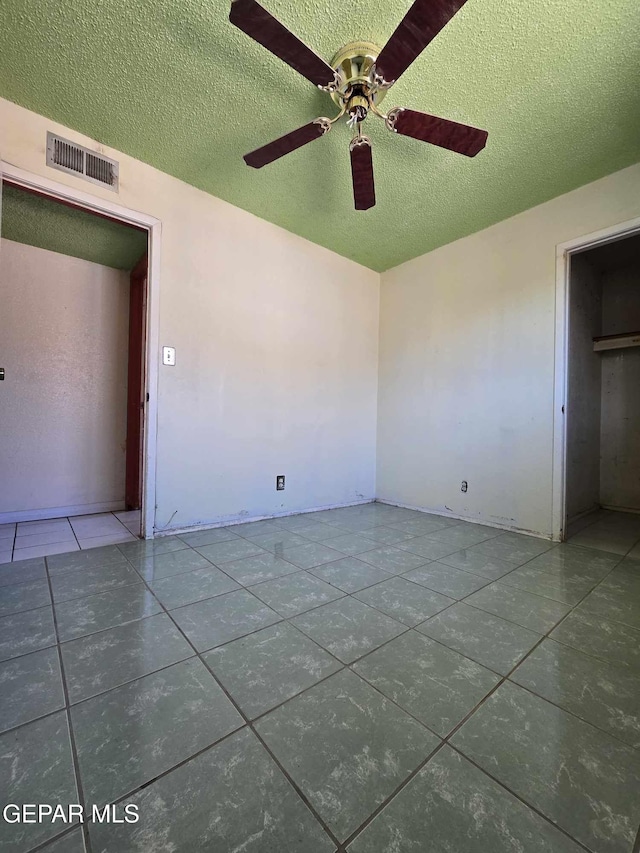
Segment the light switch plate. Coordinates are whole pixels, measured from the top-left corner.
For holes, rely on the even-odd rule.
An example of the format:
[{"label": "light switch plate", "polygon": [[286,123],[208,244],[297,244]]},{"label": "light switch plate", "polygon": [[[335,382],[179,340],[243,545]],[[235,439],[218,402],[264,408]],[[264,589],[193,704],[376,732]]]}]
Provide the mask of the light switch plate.
[{"label": "light switch plate", "polygon": [[176,362],[176,353],[175,348],[166,346],[164,346],[162,350],[162,361],[163,365],[171,366],[175,366]]}]

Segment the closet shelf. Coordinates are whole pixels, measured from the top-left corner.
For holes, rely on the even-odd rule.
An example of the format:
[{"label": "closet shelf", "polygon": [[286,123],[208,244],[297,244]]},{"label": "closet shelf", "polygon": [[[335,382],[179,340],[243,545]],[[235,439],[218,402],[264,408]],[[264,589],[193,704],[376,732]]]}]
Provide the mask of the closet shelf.
[{"label": "closet shelf", "polygon": [[595,352],[632,347],[636,347],[640,346],[640,331],[621,334],[601,336],[593,338],[593,348]]}]

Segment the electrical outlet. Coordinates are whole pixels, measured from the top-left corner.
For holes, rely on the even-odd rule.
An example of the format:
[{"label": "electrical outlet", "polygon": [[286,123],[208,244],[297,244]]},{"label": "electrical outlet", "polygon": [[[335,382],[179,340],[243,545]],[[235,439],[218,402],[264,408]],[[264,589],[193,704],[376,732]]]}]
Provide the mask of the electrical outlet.
[{"label": "electrical outlet", "polygon": [[461,492],[466,493],[468,490],[468,482],[466,481],[462,481],[461,488]]},{"label": "electrical outlet", "polygon": [[281,490],[285,490],[285,475],[278,475],[276,478],[276,490],[281,491]]}]

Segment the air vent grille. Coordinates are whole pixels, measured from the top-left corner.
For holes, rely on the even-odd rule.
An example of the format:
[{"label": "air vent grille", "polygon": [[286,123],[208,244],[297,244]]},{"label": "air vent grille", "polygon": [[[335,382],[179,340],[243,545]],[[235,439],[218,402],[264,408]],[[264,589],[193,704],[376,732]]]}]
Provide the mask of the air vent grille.
[{"label": "air vent grille", "polygon": [[55,164],[80,173],[84,173],[84,152],[79,148],[60,139],[54,139],[54,149],[53,158]]},{"label": "air vent grille", "polygon": [[85,169],[86,175],[104,183],[111,185],[113,184],[114,176],[113,166],[110,162],[103,158],[87,153]]},{"label": "air vent grille", "polygon": [[47,166],[74,174],[86,180],[109,188],[118,192],[119,164],[113,160],[48,132],[47,137]]}]

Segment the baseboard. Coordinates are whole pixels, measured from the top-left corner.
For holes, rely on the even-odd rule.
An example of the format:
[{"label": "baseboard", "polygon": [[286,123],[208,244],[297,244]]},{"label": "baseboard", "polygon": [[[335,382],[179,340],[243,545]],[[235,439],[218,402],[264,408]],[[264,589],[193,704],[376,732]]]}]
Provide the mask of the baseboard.
[{"label": "baseboard", "polygon": [[588,509],[580,512],[571,518],[567,520],[567,527],[576,523],[588,516],[595,513],[604,508],[599,503]]},{"label": "baseboard", "polygon": [[87,504],[19,511],[6,513],[0,513],[0,524],[53,519],[62,517],[121,511],[125,509],[125,501],[116,501],[91,504]]},{"label": "baseboard", "polygon": [[416,506],[378,498],[373,498],[351,502],[317,507],[309,509],[289,511],[277,514],[246,517],[235,516],[212,522],[205,522],[193,525],[161,529],[156,529],[153,535],[157,538],[170,535],[175,535],[226,526],[280,518],[302,514],[310,514],[330,509],[335,509],[377,503],[408,509],[431,515],[445,517],[482,525],[510,532],[514,532],[546,540],[552,541],[552,535],[536,532],[513,525],[508,525],[453,513]]},{"label": "baseboard", "polygon": [[449,518],[490,527],[546,540],[553,541],[553,535],[529,530],[513,525],[504,524],[497,522],[456,514],[452,512],[432,509],[401,503],[394,501],[377,498],[375,502],[382,504],[416,511],[431,515]]},{"label": "baseboard", "polygon": [[154,537],[158,538],[164,536],[194,532],[233,525],[249,523],[265,520],[269,520],[303,514],[309,514],[329,510],[369,504],[375,502],[375,497],[358,501],[315,507],[308,509],[289,511],[282,513],[249,517],[245,516],[232,516],[221,520],[199,523],[194,525],[159,529],[154,529]]},{"label": "baseboard", "polygon": [[627,513],[634,514],[640,514],[640,508],[625,507],[608,505],[602,504],[601,507],[604,510],[615,512]]}]

